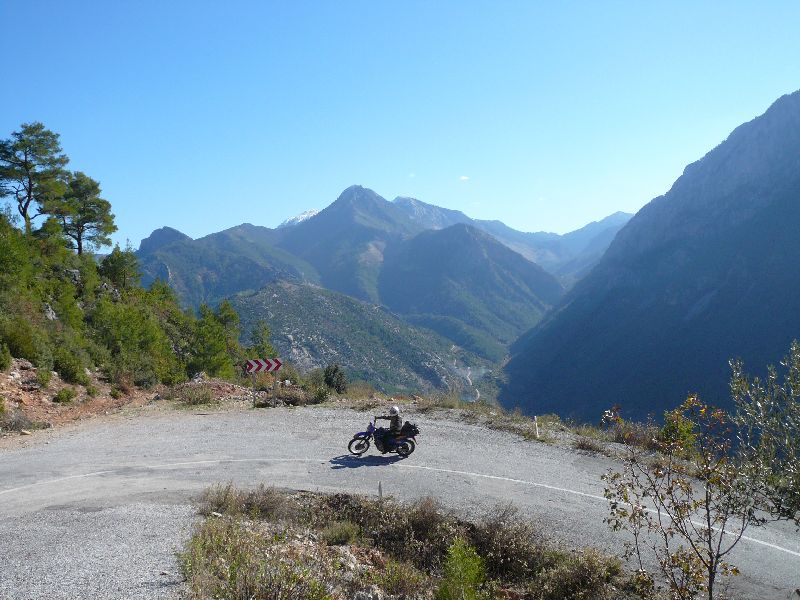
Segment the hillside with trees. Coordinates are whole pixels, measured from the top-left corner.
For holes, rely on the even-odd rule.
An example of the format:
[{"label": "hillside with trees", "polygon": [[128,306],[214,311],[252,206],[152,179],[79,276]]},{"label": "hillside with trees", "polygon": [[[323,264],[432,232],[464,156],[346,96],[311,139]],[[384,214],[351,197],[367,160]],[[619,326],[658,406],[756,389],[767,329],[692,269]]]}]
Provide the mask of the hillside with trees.
[{"label": "hillside with trees", "polygon": [[158,383],[173,384],[201,371],[222,377],[232,377],[245,352],[239,342],[239,318],[229,303],[223,302],[214,310],[203,304],[197,313],[182,309],[172,288],[157,280],[148,289],[142,288],[138,261],[132,249],[116,247],[99,262],[93,252],[110,245],[110,234],[116,230],[110,202],[102,198],[101,184],[81,171],[68,171],[69,159],[61,148],[59,136],[39,123],[24,124],[0,144],[0,194],[12,201],[0,215],[0,355],[29,360],[43,377],[55,370],[66,383],[88,386],[88,374],[98,370],[122,392],[134,386],[148,387]]}]

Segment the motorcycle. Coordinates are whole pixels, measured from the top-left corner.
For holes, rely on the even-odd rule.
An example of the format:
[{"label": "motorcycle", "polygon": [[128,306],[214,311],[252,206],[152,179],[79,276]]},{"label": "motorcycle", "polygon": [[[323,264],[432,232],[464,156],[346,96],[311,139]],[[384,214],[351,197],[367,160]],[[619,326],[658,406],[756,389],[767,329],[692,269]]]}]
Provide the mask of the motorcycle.
[{"label": "motorcycle", "polygon": [[419,434],[419,430],[416,425],[406,421],[398,434],[392,434],[382,428],[376,428],[375,423],[375,418],[373,418],[366,431],[356,433],[348,445],[348,449],[351,454],[358,456],[362,455],[369,449],[371,440],[375,442],[375,446],[382,454],[389,453],[395,453],[404,458],[413,453],[416,447],[416,438]]}]

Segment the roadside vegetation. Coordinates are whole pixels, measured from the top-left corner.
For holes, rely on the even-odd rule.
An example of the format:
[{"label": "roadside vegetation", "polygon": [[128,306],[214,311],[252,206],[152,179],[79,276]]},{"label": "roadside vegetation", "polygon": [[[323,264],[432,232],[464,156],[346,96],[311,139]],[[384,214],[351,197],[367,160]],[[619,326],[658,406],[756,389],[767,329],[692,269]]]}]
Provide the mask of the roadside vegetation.
[{"label": "roadside vegetation", "polygon": [[[184,310],[167,284],[157,281],[148,289],[141,288],[138,261],[132,249],[115,246],[108,255],[92,254],[111,244],[109,237],[116,229],[110,203],[101,197],[100,184],[84,173],[67,170],[69,159],[61,149],[59,136],[38,123],[28,123],[0,142],[0,196],[10,201],[0,212],[0,372],[9,369],[13,359],[24,360],[36,373],[36,381],[30,384],[31,391],[47,389],[54,371],[69,388],[60,389],[50,397],[55,403],[68,404],[97,394],[96,373],[113,388],[113,397],[125,396],[138,388],[148,389],[159,384],[175,385],[202,371],[212,377],[233,378],[248,351],[240,341],[239,317],[227,301],[213,309],[203,304],[196,313]],[[269,334],[264,328],[255,330],[252,347],[261,349]]]},{"label": "roadside vegetation", "polygon": [[770,366],[765,380],[748,377],[741,361],[731,361],[731,387],[735,408],[733,415],[705,403],[692,394],[681,406],[666,415],[665,425],[653,439],[656,460],[631,441],[626,443],[626,453],[621,470],[611,469],[604,477],[610,514],[607,520],[612,529],[628,533],[626,558],[634,559],[643,582],[653,585],[656,579],[645,570],[645,562],[653,557],[673,599],[690,600],[701,595],[711,600],[721,597],[727,579],[740,573],[730,561],[730,553],[749,529],[775,520],[789,520],[800,526],[800,345],[795,341],[782,365],[784,372],[782,377],[776,368]]},{"label": "roadside vegetation", "polygon": [[545,539],[533,523],[524,519],[509,505],[500,506],[475,522],[466,521],[445,510],[435,499],[426,498],[412,504],[345,494],[285,493],[265,486],[241,491],[230,484],[211,487],[204,495],[199,512],[207,517],[197,527],[179,558],[191,598],[232,598],[255,597],[284,598],[372,598],[382,594],[400,598],[529,598],[533,600],[572,598],[601,599],[642,598],[636,578],[625,573],[619,560],[591,550],[565,551]]}]

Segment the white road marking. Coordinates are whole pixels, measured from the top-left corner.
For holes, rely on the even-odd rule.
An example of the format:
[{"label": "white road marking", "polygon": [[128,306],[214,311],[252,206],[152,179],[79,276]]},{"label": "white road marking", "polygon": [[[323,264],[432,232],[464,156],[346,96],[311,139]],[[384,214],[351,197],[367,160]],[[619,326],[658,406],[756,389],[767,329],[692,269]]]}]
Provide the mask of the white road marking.
[{"label": "white road marking", "polygon": [[[113,469],[63,477],[55,479],[42,481],[0,491],[0,495],[8,494],[39,486],[57,483],[69,480],[94,477],[114,473],[125,468],[154,469],[176,468],[227,463],[272,462],[329,463],[329,460],[305,458],[260,458],[226,459],[212,459],[150,465],[126,465]],[[605,497],[551,485],[508,477],[419,465],[394,463],[388,466],[400,468],[422,470],[460,475],[508,482],[551,490],[600,501],[607,502]],[[741,539],[773,549],[800,558],[800,553],[771,543],[743,535]],[[645,509],[651,512],[656,512],[651,509]]]}]

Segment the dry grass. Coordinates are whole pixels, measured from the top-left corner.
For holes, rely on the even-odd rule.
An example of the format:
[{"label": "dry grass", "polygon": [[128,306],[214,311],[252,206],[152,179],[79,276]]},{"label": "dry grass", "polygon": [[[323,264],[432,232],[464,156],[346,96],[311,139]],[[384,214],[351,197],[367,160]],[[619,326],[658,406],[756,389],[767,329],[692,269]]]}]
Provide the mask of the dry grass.
[{"label": "dry grass", "polygon": [[357,591],[380,591],[399,598],[432,598],[450,551],[458,539],[476,550],[490,580],[485,589],[502,590],[501,597],[523,597],[538,600],[553,600],[557,598],[639,598],[617,560],[590,550],[566,552],[547,542],[533,523],[521,517],[511,505],[497,506],[478,522],[467,522],[444,510],[437,500],[428,497],[411,505],[345,494],[323,495],[300,493],[290,495],[262,486],[251,491],[237,489],[230,484],[211,488],[204,494],[202,512],[212,516],[199,525],[180,558],[191,598],[352,598]]}]

